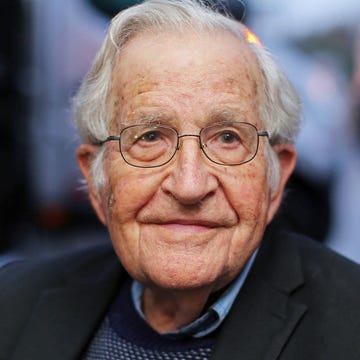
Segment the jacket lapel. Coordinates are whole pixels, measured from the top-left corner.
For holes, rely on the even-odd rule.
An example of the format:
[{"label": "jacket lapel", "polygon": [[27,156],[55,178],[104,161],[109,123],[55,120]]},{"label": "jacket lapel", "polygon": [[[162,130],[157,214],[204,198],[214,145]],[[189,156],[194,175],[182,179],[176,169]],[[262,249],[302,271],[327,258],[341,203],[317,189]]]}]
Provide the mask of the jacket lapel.
[{"label": "jacket lapel", "polygon": [[217,360],[234,360],[261,359],[272,360],[277,359],[286,342],[292,334],[296,326],[305,314],[307,310],[307,306],[292,299],[291,294],[304,284],[300,256],[294,243],[282,235],[275,235],[267,234],[253,267],[220,333],[212,359]]},{"label": "jacket lapel", "polygon": [[91,274],[95,269],[90,266],[85,266],[79,271],[69,272],[63,285],[56,288],[46,289],[41,295],[23,332],[12,360],[35,359],[39,360],[43,359],[62,360],[79,358],[92,335],[106,315],[107,308],[114,296],[118,287],[121,270],[118,260],[113,257],[102,266],[96,266],[96,274]]}]

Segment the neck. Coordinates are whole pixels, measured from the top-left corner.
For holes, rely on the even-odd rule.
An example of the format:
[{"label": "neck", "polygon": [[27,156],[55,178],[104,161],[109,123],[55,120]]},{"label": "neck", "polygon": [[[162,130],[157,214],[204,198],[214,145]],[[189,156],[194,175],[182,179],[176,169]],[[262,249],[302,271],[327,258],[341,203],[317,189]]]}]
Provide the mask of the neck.
[{"label": "neck", "polygon": [[143,295],[143,311],[147,321],[150,326],[159,333],[163,333],[173,331],[178,329],[181,327],[190,323],[200,316],[206,306],[209,297],[211,292],[209,289],[204,289],[188,290],[184,291],[180,290],[169,290],[149,288],[145,288]]}]

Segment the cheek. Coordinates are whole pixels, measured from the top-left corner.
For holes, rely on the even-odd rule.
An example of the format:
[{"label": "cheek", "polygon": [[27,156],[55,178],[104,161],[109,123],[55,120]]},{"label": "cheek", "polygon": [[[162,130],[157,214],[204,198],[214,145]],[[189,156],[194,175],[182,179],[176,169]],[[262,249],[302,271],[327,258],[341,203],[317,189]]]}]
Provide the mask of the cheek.
[{"label": "cheek", "polygon": [[260,215],[265,215],[269,204],[269,198],[270,192],[263,169],[253,166],[249,166],[244,173],[239,176],[233,177],[228,188],[228,197],[231,201],[232,205],[239,216],[240,220],[244,220],[249,217],[252,218],[256,218],[263,217]]},{"label": "cheek", "polygon": [[265,229],[270,200],[270,192],[266,181],[263,176],[262,171],[254,168],[254,171],[249,172],[234,181],[231,186],[231,191],[227,196],[238,216],[239,220],[233,239],[232,249],[229,264],[237,264],[240,258],[245,262],[250,255],[259,245]]},{"label": "cheek", "polygon": [[111,221],[115,217],[121,223],[125,223],[133,220],[137,213],[154,195],[157,190],[158,186],[156,181],[145,176],[127,174],[122,176],[118,174],[114,174],[114,176],[110,176],[109,181],[109,188],[107,200],[108,213]]},{"label": "cheek", "polygon": [[121,163],[122,162],[118,160],[109,162],[106,171],[108,182],[106,193],[103,198],[104,206],[106,209],[106,218],[108,230],[115,250],[123,265],[134,277],[138,277],[137,275],[139,259],[139,239],[140,229],[137,220],[137,215],[142,208],[151,200],[157,191],[161,180],[161,176],[153,172],[147,172],[142,169],[132,168]]},{"label": "cheek", "polygon": [[130,221],[135,215],[152,197],[159,186],[158,177],[150,174],[152,173],[125,164],[118,151],[111,151],[105,163],[104,168],[107,179],[107,184],[105,193],[103,197],[103,205],[106,209],[108,225],[111,225],[111,221],[114,217],[121,223]]}]

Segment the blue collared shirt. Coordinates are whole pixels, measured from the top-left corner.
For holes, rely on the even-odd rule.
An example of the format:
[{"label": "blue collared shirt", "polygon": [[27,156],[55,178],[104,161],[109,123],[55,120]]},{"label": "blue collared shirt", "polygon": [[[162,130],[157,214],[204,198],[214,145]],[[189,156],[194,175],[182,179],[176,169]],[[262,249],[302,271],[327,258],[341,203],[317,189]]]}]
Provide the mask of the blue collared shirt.
[{"label": "blue collared shirt", "polygon": [[[240,291],[246,279],[255,259],[257,253],[257,249],[252,255],[239,275],[225,291],[218,300],[214,302],[204,314],[189,324],[182,327],[175,331],[169,332],[163,335],[174,337],[191,336],[197,338],[205,336],[209,334],[218,328],[224,320],[229,312],[233,304],[236,297]],[[141,299],[143,291],[143,287],[138,281],[133,281],[132,288],[132,299],[136,310],[141,317],[145,320],[145,316],[141,308]]]}]

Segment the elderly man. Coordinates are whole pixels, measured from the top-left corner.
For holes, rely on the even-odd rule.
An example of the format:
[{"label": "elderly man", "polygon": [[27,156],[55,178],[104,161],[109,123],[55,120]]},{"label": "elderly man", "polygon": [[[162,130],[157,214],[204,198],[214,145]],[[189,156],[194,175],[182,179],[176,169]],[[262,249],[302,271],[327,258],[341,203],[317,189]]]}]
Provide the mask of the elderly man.
[{"label": "elderly man", "polygon": [[285,185],[295,166],[296,154],[293,143],[299,127],[299,101],[291,85],[261,46],[249,38],[244,28],[234,21],[198,3],[188,0],[151,0],[124,11],[114,18],[105,41],[75,99],[75,117],[82,141],[77,152],[78,162],[87,184],[92,205],[102,223],[108,228],[112,245],[52,259],[20,262],[5,267],[1,273],[0,316],[0,359],[200,359],[360,359],[360,271],[356,265],[300,236],[283,232],[271,225],[282,199]]}]

